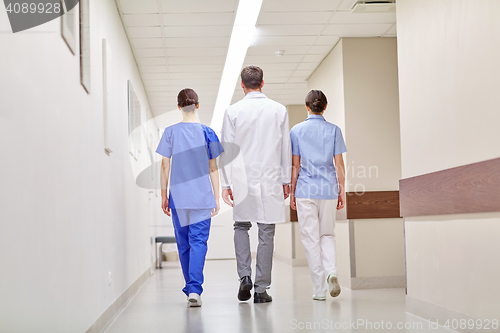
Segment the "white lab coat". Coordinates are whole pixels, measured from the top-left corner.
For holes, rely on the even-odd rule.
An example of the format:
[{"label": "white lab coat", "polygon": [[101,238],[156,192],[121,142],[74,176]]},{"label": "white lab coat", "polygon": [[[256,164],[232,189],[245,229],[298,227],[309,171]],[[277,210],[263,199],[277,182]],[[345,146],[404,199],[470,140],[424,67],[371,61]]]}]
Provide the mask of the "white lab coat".
[{"label": "white lab coat", "polygon": [[[266,97],[262,92],[251,92],[246,95],[244,99],[230,106],[225,112],[221,136],[221,140],[225,149],[221,156],[222,177],[221,182],[223,187],[231,187],[234,199],[233,217],[235,221],[264,223],[269,224],[286,222],[285,205],[282,185],[291,183],[291,162],[292,158],[288,116],[286,108],[282,105]],[[238,151],[239,146],[239,154],[234,158]]]}]

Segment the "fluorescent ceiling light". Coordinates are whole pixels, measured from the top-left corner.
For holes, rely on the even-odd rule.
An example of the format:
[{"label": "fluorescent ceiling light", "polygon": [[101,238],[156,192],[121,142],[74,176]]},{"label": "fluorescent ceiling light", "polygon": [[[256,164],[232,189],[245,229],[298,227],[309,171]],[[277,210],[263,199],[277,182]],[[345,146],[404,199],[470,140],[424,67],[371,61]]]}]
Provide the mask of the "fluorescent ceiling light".
[{"label": "fluorescent ceiling light", "polygon": [[225,64],[220,84],[217,98],[212,118],[211,125],[212,129],[217,132],[221,131],[224,113],[226,109],[230,104],[234,93],[242,65],[246,56],[247,50],[251,43],[256,29],[256,24],[260,11],[263,0],[240,0],[239,3],[233,28]]}]

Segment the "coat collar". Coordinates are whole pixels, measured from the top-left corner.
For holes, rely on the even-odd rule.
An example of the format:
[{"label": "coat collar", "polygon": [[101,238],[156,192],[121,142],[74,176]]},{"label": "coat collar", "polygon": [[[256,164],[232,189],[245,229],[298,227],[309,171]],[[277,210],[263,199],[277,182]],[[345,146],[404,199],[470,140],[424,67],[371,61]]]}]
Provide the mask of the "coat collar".
[{"label": "coat collar", "polygon": [[244,98],[245,99],[262,98],[266,98],[267,96],[261,92],[257,91],[253,91],[248,93],[247,93]]}]

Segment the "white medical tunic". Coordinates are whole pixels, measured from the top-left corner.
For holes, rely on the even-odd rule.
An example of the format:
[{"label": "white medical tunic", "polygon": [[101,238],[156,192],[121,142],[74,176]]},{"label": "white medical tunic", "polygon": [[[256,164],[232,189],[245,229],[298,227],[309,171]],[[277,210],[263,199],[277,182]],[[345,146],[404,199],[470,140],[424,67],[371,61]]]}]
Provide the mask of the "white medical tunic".
[{"label": "white medical tunic", "polygon": [[226,111],[224,117],[221,138],[225,150],[221,156],[222,175],[221,180],[223,188],[231,187],[234,199],[233,217],[235,221],[264,223],[269,224],[286,222],[285,205],[282,185],[291,183],[291,145],[289,131],[289,122],[286,107],[268,98],[262,92],[250,92],[240,101],[230,106]]}]

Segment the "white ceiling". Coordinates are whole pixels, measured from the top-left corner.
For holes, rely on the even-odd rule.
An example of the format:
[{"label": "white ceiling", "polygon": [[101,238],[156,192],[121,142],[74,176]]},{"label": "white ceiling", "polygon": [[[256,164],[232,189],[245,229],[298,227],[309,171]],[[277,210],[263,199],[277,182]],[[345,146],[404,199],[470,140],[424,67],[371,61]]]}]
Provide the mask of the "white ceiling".
[{"label": "white ceiling", "polygon": [[[200,122],[210,124],[230,38],[238,0],[116,0],[117,5],[141,73],[154,116],[163,115],[158,125],[164,128],[180,118],[176,115],[168,116],[167,112],[176,109],[176,95],[182,88],[191,87],[198,93],[200,100]],[[267,96],[285,105],[302,104],[307,90],[307,79],[341,37],[396,36],[395,14],[375,13],[350,14],[350,9],[356,0],[264,0],[252,46],[248,50],[244,65],[257,65],[264,70],[265,85],[263,91]],[[234,103],[244,96],[238,83],[233,98]],[[274,56],[277,50],[282,50],[286,53],[281,57]]]}]

